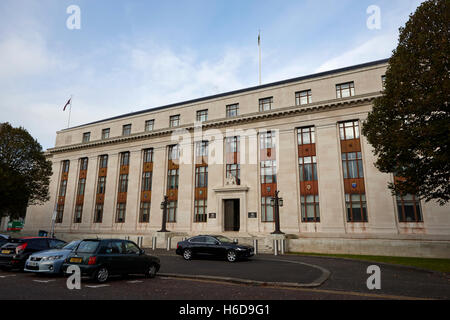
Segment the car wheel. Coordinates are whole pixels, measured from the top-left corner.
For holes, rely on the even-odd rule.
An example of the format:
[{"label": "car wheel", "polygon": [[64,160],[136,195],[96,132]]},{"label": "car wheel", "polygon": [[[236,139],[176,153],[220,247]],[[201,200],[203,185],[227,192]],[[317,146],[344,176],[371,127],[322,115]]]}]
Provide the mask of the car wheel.
[{"label": "car wheel", "polygon": [[105,267],[101,267],[96,271],[95,276],[95,280],[100,283],[103,283],[107,281],[109,277],[109,272],[107,268]]},{"label": "car wheel", "polygon": [[227,261],[231,262],[235,262],[237,258],[236,252],[233,250],[229,250],[227,253]]},{"label": "car wheel", "polygon": [[157,267],[153,264],[152,264],[148,266],[146,270],[145,277],[150,278],[154,278],[156,275],[157,271]]},{"label": "car wheel", "polygon": [[183,258],[186,260],[191,260],[192,258],[192,250],[190,249],[185,249],[183,252]]}]

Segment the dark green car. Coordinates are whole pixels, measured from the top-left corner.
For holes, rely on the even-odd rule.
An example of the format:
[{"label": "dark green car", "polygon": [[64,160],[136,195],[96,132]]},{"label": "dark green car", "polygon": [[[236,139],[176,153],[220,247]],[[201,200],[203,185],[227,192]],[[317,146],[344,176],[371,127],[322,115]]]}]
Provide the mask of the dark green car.
[{"label": "dark green car", "polygon": [[160,268],[160,262],[159,258],[148,255],[133,242],[128,240],[116,239],[84,239],[78,246],[66,259],[63,266],[63,272],[67,274],[67,268],[71,265],[76,265],[80,267],[82,276],[87,276],[94,280],[101,283],[106,282],[111,275],[120,275],[125,276],[129,274],[143,274],[147,277],[151,278],[155,277]]}]

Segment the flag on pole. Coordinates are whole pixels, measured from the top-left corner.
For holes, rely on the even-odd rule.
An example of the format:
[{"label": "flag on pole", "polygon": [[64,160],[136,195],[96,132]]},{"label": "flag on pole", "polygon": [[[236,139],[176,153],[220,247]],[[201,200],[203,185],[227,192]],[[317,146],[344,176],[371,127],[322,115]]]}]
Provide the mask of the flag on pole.
[{"label": "flag on pole", "polygon": [[66,108],[71,102],[71,98],[70,98],[65,105],[63,109],[64,112]]}]

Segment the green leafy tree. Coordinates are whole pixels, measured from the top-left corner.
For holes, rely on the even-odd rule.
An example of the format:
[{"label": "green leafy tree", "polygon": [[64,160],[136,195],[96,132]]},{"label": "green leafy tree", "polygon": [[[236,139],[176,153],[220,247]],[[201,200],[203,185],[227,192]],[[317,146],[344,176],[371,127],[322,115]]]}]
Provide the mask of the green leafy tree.
[{"label": "green leafy tree", "polygon": [[0,217],[7,215],[13,218],[24,217],[27,206],[35,204],[41,204],[49,200],[49,187],[50,177],[52,173],[51,162],[47,160],[42,150],[42,146],[23,128],[14,128],[8,123],[0,123]]},{"label": "green leafy tree", "polygon": [[426,201],[435,200],[444,206],[450,199],[450,155],[449,151],[450,129],[449,97],[450,93],[450,71],[449,67],[450,49],[450,0],[430,0],[421,4],[403,28],[400,28],[399,44],[389,61],[383,95],[375,100],[373,109],[363,126],[363,133],[372,145],[378,158],[375,164],[381,172],[392,173],[403,178],[394,184],[389,185],[395,194],[415,194]]}]

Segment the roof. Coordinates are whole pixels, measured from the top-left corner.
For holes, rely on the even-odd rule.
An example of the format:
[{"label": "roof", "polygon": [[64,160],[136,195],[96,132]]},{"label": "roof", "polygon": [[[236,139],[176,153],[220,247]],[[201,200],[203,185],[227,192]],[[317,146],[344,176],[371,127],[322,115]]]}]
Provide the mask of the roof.
[{"label": "roof", "polygon": [[61,130],[61,132],[76,128],[113,120],[125,118],[137,115],[176,107],[200,102],[248,92],[277,86],[311,79],[340,73],[387,63],[390,59],[384,59],[351,66],[332,70],[308,75],[284,80],[262,85],[250,87],[233,91],[218,94],[185,101],[146,109],[117,116],[92,122],[85,124]]}]

